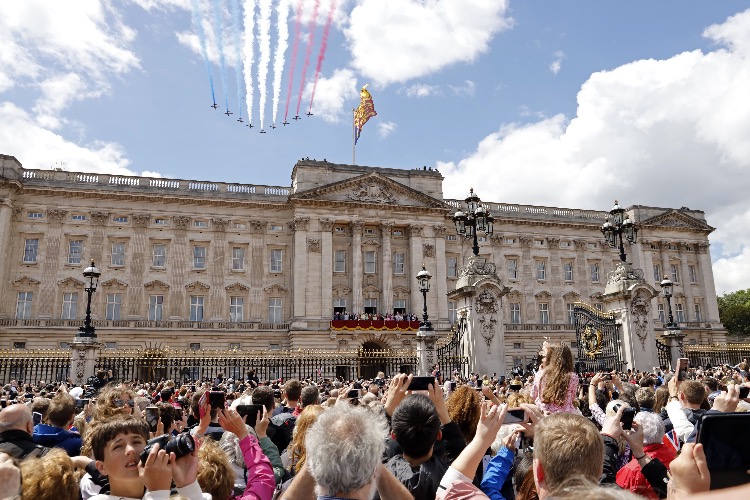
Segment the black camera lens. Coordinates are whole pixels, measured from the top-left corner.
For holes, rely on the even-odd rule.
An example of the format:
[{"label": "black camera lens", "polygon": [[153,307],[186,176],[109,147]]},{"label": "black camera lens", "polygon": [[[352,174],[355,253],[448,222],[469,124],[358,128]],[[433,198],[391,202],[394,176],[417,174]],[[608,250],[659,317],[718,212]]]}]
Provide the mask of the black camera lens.
[{"label": "black camera lens", "polygon": [[191,453],[195,448],[195,444],[191,435],[184,433],[173,437],[165,434],[154,438],[148,441],[146,446],[140,456],[141,463],[145,463],[154,445],[159,444],[160,449],[164,449],[168,453],[174,452],[177,459],[181,458]]}]

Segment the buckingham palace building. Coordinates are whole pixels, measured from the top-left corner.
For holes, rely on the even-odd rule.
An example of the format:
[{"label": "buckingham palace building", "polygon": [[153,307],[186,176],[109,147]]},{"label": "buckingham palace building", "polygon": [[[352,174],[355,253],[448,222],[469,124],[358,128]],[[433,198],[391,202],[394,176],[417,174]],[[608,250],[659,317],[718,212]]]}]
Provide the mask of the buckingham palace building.
[{"label": "buckingham palace building", "polygon": [[[434,328],[441,337],[449,337],[458,307],[449,298],[472,252],[473,242],[458,235],[451,217],[465,202],[443,198],[443,176],[436,170],[356,166],[304,159],[293,165],[289,186],[267,186],[226,182],[126,176],[26,168],[13,156],[0,155],[0,252],[5,256],[0,271],[0,350],[66,349],[84,320],[87,303],[83,271],[93,260],[102,274],[90,307],[98,339],[109,349],[169,348],[199,350],[388,349],[413,348],[418,321],[378,321],[377,315],[422,315],[423,297],[415,278],[423,265],[433,275],[426,305]],[[535,355],[543,337],[574,343],[573,304],[582,301],[600,308],[607,278],[619,261],[618,252],[608,246],[600,230],[608,212],[583,208],[561,208],[512,204],[487,199],[482,201],[495,218],[493,235],[479,238],[479,254],[494,265],[508,293],[503,296],[502,318],[507,365],[524,363]],[[637,242],[626,247],[629,261],[657,291],[665,274],[675,283],[671,307],[688,344],[723,342],[726,334],[720,322],[707,236],[713,231],[701,210],[623,205],[639,229]],[[651,310],[657,333],[665,328],[667,303],[660,295]],[[364,313],[375,318],[353,323],[337,319]]]}]

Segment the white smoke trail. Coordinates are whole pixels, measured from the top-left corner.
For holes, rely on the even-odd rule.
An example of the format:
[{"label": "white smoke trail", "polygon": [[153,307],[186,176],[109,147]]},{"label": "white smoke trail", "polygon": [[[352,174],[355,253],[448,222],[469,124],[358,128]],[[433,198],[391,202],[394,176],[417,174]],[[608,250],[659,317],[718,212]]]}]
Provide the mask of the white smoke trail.
[{"label": "white smoke trail", "polygon": [[265,106],[267,98],[267,76],[271,57],[270,34],[270,22],[272,8],[272,4],[271,0],[259,0],[259,15],[258,28],[259,50],[260,54],[258,66],[258,77],[260,125],[262,131],[264,127]]},{"label": "white smoke trail", "polygon": [[244,29],[245,33],[244,46],[244,70],[246,93],[247,114],[248,124],[252,124],[252,112],[254,96],[254,90],[252,78],[252,69],[254,61],[254,19],[256,0],[245,0],[244,11]]},{"label": "white smoke trail", "polygon": [[274,59],[273,101],[273,123],[276,123],[281,87],[281,82],[285,61],[285,53],[288,47],[288,37],[289,33],[288,24],[288,18],[290,7],[288,0],[281,0],[277,6],[277,27],[278,39]]},{"label": "white smoke trail", "polygon": [[219,54],[220,72],[223,94],[224,94],[227,111],[229,111],[228,102],[228,91],[226,65],[225,61],[223,37],[223,15],[221,5],[221,0],[212,0],[213,8],[214,25],[213,27],[216,40],[217,48]]},{"label": "white smoke trail", "polygon": [[240,0],[229,0],[230,1],[232,24],[232,34],[235,63],[236,91],[237,93],[239,118],[242,118],[242,63],[240,40],[239,15],[239,4]]}]

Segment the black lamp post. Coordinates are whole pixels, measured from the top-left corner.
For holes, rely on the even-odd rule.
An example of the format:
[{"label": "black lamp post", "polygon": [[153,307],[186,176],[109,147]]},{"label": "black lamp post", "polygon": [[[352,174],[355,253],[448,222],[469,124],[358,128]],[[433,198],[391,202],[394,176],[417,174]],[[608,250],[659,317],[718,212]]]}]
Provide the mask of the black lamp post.
[{"label": "black lamp post", "polygon": [[459,210],[454,214],[453,219],[458,234],[462,235],[467,239],[473,239],[473,256],[479,256],[479,250],[477,232],[483,232],[488,236],[493,235],[493,228],[494,218],[486,208],[482,205],[480,199],[471,188],[468,196],[465,200],[467,207],[467,212],[465,213]]},{"label": "black lamp post", "polygon": [[624,249],[624,239],[631,243],[635,243],[637,236],[637,228],[625,212],[625,210],[619,205],[617,199],[601,229],[608,244],[613,248],[618,248],[619,244],[620,260],[626,263],[626,255]]},{"label": "black lamp post", "polygon": [[79,328],[79,337],[83,337],[96,338],[95,328],[92,324],[91,317],[91,308],[92,294],[96,291],[101,273],[99,269],[95,265],[94,261],[92,259],[91,265],[84,270],[83,273],[84,278],[89,281],[86,284],[85,291],[87,294],[87,303],[86,314],[83,326]]},{"label": "black lamp post", "polygon": [[678,330],[679,328],[678,324],[674,322],[670,298],[672,297],[673,286],[673,282],[665,275],[660,284],[663,294],[667,301],[668,317],[667,330]]},{"label": "black lamp post", "polygon": [[419,284],[419,288],[423,295],[423,310],[422,321],[419,330],[422,331],[433,331],[431,323],[428,319],[426,299],[428,290],[429,292],[431,275],[426,269],[423,264],[422,270],[416,276]]}]

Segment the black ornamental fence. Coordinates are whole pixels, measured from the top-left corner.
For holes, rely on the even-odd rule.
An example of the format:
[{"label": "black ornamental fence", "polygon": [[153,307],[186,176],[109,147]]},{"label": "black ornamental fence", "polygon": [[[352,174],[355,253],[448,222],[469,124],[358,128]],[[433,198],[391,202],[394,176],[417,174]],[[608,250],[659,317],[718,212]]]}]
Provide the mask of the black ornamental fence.
[{"label": "black ornamental fence", "polygon": [[691,345],[684,345],[685,356],[689,359],[691,367],[714,367],[728,364],[732,366],[736,365],[744,360],[750,360],[750,343],[736,343],[732,344]]},{"label": "black ornamental fence", "polygon": [[71,350],[46,350],[5,349],[0,351],[0,380],[3,385],[12,381],[36,383],[42,381],[46,382],[63,381],[67,380],[70,373]]}]

